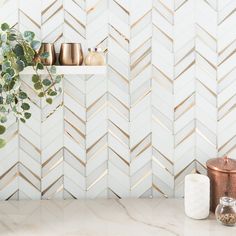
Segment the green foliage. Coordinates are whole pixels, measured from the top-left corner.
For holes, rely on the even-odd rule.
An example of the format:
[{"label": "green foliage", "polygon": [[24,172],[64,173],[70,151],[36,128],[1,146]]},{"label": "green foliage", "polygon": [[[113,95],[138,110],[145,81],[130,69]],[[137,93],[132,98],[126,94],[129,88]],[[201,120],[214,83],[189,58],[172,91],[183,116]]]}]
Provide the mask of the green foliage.
[{"label": "green foliage", "polygon": [[42,83],[41,82],[40,80],[39,82],[38,82],[34,84],[34,88],[37,90],[41,90],[43,87]]},{"label": "green foliage", "polygon": [[52,98],[47,98],[46,101],[48,104],[52,104]]},{"label": "green foliage", "polygon": [[38,95],[38,97],[41,97],[39,98],[44,97],[45,93],[44,92],[40,92]]},{"label": "green foliage", "polygon": [[49,53],[47,52],[42,52],[44,53],[40,54],[40,57],[43,59],[45,59],[49,57]]},{"label": "green foliage", "polygon": [[21,108],[24,110],[29,110],[30,109],[30,105],[27,103],[22,103]]},{"label": "green foliage", "polygon": [[1,26],[2,31],[10,30],[8,29],[10,28],[9,25],[7,23],[3,23]]},{"label": "green foliage", "polygon": [[13,47],[13,51],[17,57],[25,56],[24,55],[24,50],[22,45],[20,44],[16,44],[14,48]]},{"label": "green foliage", "polygon": [[56,96],[57,94],[57,92],[55,91],[50,90],[46,93],[50,96]]},{"label": "green foliage", "polygon": [[7,121],[7,117],[5,116],[1,116],[0,121],[1,123],[5,123]]},{"label": "green foliage", "polygon": [[0,125],[0,134],[1,134],[5,133],[6,129],[3,125]]},{"label": "green foliage", "polygon": [[19,98],[22,99],[26,99],[28,97],[26,93],[22,91],[20,91],[19,94]]},{"label": "green foliage", "polygon": [[56,74],[56,67],[55,66],[51,66],[50,71],[51,74]]},{"label": "green foliage", "polygon": [[40,81],[40,77],[39,76],[35,74],[35,75],[32,76],[32,82],[35,83],[36,83]]},{"label": "green foliage", "polygon": [[39,70],[43,70],[44,69],[44,65],[41,63],[37,63],[36,67],[38,71]]},{"label": "green foliage", "polygon": [[56,84],[57,83],[60,83],[62,79],[62,75],[57,75],[55,79]]},{"label": "green foliage", "polygon": [[0,138],[0,149],[4,147],[6,145],[6,141],[5,140]]},{"label": "green foliage", "polygon": [[19,72],[23,71],[25,67],[25,63],[21,60],[17,60],[16,63],[16,68]]},{"label": "green foliage", "polygon": [[30,119],[31,115],[31,113],[27,112],[25,112],[24,115],[25,119]]},{"label": "green foliage", "polygon": [[24,39],[29,42],[33,41],[34,37],[35,37],[35,33],[30,31],[25,31],[23,35]]},{"label": "green foliage", "polygon": [[40,41],[34,40],[30,43],[30,44],[33,49],[36,50],[40,49],[41,43]]},{"label": "green foliage", "polygon": [[50,86],[52,82],[50,82],[52,81],[48,79],[44,79],[42,82],[42,84],[46,86]]},{"label": "green foliage", "polygon": [[26,123],[26,120],[25,119],[21,117],[20,120],[22,123]]},{"label": "green foliage", "polygon": [[[41,63],[41,59],[45,59],[50,55],[46,52],[38,56],[37,52],[41,46],[41,42],[35,39],[35,33],[30,31],[25,31],[23,34],[11,27],[6,23],[0,24],[0,103],[0,135],[4,134],[6,130],[5,123],[7,122],[8,114],[13,113],[19,121],[24,123],[31,118],[30,107],[30,102],[27,93],[20,88],[20,83],[21,81],[19,73],[31,65],[35,72],[32,76],[32,82],[39,99],[44,98],[48,104],[52,104],[53,100],[52,97],[58,95],[62,90],[59,85],[63,75],[56,75],[56,67],[54,66],[47,68],[48,76],[41,78],[38,72],[40,70],[44,70],[45,66]],[[0,149],[6,145],[4,138],[0,138]]]}]

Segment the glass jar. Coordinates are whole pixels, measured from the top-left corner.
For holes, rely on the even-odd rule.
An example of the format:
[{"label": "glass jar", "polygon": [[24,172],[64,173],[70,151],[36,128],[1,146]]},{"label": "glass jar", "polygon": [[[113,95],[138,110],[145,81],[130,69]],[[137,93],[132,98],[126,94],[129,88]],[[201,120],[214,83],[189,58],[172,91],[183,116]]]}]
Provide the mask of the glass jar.
[{"label": "glass jar", "polygon": [[232,198],[228,197],[222,197],[221,196],[219,205],[217,206],[215,211],[216,219],[224,225],[229,226],[234,226],[236,223],[236,200]]},{"label": "glass jar", "polygon": [[101,66],[105,64],[105,59],[102,51],[101,48],[89,48],[88,51],[88,53],[85,59],[85,65],[92,66]]}]

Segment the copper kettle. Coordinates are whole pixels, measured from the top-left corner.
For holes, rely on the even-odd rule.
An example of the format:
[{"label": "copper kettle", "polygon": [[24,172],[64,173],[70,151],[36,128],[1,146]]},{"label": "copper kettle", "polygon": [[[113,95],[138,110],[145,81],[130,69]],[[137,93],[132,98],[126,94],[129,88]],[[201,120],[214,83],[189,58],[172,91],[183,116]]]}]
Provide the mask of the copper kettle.
[{"label": "copper kettle", "polygon": [[211,195],[210,200],[211,200],[210,207],[211,211],[214,212],[217,205],[218,205],[220,197],[226,196],[234,198],[236,198],[236,160],[228,158],[229,157],[226,157],[222,158],[215,158],[208,160],[206,164],[207,166],[207,172],[208,176],[210,179],[210,191]]}]

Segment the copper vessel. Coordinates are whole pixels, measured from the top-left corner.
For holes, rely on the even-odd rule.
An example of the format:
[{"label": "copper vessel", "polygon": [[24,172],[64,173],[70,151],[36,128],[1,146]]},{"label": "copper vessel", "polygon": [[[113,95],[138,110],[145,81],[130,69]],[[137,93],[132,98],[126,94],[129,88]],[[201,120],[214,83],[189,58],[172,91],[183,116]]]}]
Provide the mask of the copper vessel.
[{"label": "copper vessel", "polygon": [[208,176],[210,179],[210,195],[211,193],[210,202],[211,200],[210,207],[211,211],[214,212],[216,207],[219,203],[220,198],[224,196],[233,197],[231,198],[236,198],[236,160],[231,159],[227,157],[223,157],[225,158],[216,158],[208,160],[206,164],[207,166],[207,172]]},{"label": "copper vessel", "polygon": [[46,58],[45,59],[43,58],[40,59],[43,64],[46,65],[54,65],[56,62],[56,57],[55,48],[53,43],[42,43],[40,48],[39,51],[38,55],[40,55],[45,52],[48,52],[49,54],[50,55]]},{"label": "copper vessel", "polygon": [[77,65],[82,65],[83,61],[83,55],[82,48],[80,43],[64,43],[62,44],[61,45],[59,59],[60,66],[61,65],[72,65],[70,66]]}]

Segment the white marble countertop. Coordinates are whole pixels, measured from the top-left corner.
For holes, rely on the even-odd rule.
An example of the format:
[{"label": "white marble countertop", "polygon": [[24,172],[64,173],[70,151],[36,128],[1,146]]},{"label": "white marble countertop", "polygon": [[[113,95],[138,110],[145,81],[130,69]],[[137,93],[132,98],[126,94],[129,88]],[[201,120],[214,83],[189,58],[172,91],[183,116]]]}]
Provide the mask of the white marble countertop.
[{"label": "white marble countertop", "polygon": [[129,199],[117,200],[113,199],[107,200],[78,200],[56,201],[18,201],[0,202],[0,236],[10,236],[14,235],[21,236],[98,236],[171,236],[175,235],[198,236],[220,236],[224,235],[231,236],[236,236],[236,227],[227,227],[220,224],[215,220],[214,215],[210,215],[209,219],[205,220],[194,220],[190,219],[184,215],[183,204],[183,200],[165,199]]}]

